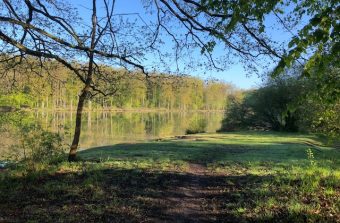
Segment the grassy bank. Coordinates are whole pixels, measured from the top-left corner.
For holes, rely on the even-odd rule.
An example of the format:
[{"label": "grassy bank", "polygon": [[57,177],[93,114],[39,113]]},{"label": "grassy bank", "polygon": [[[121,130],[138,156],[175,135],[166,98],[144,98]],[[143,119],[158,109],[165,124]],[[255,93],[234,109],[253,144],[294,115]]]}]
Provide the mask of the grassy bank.
[{"label": "grassy bank", "polygon": [[340,222],[339,208],[340,190],[340,150],[324,146],[316,136],[308,135],[244,132],[226,134],[203,134],[138,143],[120,144],[90,149],[80,152],[80,156],[84,161],[77,163],[61,163],[49,166],[36,164],[33,169],[18,167],[0,172],[0,221],[63,222],[175,222],[189,222],[194,220],[201,222]]}]

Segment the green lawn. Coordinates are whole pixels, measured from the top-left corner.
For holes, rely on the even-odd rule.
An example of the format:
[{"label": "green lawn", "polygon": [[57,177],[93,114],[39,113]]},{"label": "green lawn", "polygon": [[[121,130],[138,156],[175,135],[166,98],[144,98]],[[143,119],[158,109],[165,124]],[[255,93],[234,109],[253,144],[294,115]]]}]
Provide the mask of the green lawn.
[{"label": "green lawn", "polygon": [[340,222],[340,150],[323,146],[319,138],[313,135],[303,135],[266,132],[238,132],[190,135],[180,138],[171,138],[101,147],[81,151],[79,155],[83,161],[76,163],[61,163],[54,165],[35,164],[33,171],[18,167],[14,169],[0,172],[0,221],[63,222],[182,222],[275,222]]}]

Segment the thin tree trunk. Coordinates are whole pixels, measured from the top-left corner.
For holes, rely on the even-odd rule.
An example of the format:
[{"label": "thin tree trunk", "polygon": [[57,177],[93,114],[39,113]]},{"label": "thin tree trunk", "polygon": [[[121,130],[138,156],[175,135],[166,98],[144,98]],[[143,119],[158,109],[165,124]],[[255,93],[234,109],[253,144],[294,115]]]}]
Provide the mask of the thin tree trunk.
[{"label": "thin tree trunk", "polygon": [[[89,54],[89,66],[87,72],[87,77],[85,82],[85,86],[82,91],[81,95],[79,97],[77,109],[76,119],[76,123],[73,141],[70,150],[68,159],[70,163],[71,162],[76,161],[76,155],[78,147],[80,137],[81,127],[82,113],[84,106],[84,104],[88,95],[90,92],[90,86],[92,82],[93,71],[94,59],[94,54],[92,50]],[[92,16],[92,22],[91,43],[91,49],[94,49],[95,47],[96,28],[97,24],[96,7],[96,0],[92,0],[93,5]]]},{"label": "thin tree trunk", "polygon": [[85,86],[80,96],[79,97],[77,108],[76,117],[76,123],[73,140],[71,145],[68,159],[71,163],[72,162],[76,160],[76,154],[78,147],[80,136],[81,130],[81,126],[82,114],[87,95],[89,91],[89,86]]}]

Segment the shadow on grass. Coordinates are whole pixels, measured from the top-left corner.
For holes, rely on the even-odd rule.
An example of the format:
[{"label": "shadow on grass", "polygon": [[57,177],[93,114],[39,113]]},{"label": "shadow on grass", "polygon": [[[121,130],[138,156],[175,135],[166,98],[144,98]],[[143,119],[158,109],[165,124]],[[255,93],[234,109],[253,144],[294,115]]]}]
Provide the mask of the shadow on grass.
[{"label": "shadow on grass", "polygon": [[[308,146],[300,144],[288,143],[274,143],[252,144],[227,144],[211,142],[197,141],[169,141],[167,142],[152,142],[128,144],[119,144],[110,146],[106,146],[88,149],[79,152],[80,157],[87,159],[97,160],[101,159],[105,160],[107,159],[133,161],[147,159],[177,161],[185,161],[204,164],[228,161],[264,161],[287,162],[301,160],[306,160],[306,150]],[[325,150],[321,151],[313,149],[316,155],[316,159],[321,158],[334,159],[334,157],[340,157],[338,152],[336,156],[333,155],[338,151],[330,150]],[[323,156],[318,156],[320,154]]]},{"label": "shadow on grass", "polygon": [[[336,177],[325,175],[317,186],[314,193],[302,192],[305,181],[300,177],[291,178],[283,173],[275,175],[262,174],[238,170],[247,168],[246,164],[253,162],[271,161],[266,168],[276,167],[280,161],[286,168],[291,161],[308,161],[306,157],[306,145],[281,143],[276,141],[254,144],[236,144],[214,141],[173,140],[169,141],[123,144],[89,149],[80,152],[80,157],[91,160],[109,159],[106,163],[84,162],[81,169],[81,163],[65,165],[69,169],[63,172],[60,168],[52,174],[40,172],[25,175],[9,176],[0,173],[0,222],[149,222],[335,222],[340,219],[335,205],[339,190]],[[156,168],[142,169],[137,165],[123,166],[140,161],[153,164],[162,163],[162,159],[165,163],[179,161],[192,166],[203,167],[203,170],[178,172],[174,171],[162,171],[156,164]],[[339,153],[331,149],[313,150],[317,159],[328,161],[337,168]],[[235,170],[220,175],[207,171],[206,166],[217,163]],[[326,197],[323,190],[326,182],[333,182],[329,191],[332,196]],[[119,166],[114,163],[123,161]],[[315,182],[312,178],[308,182]]]},{"label": "shadow on grass", "polygon": [[337,219],[302,211],[295,213],[290,212],[286,209],[273,209],[272,215],[244,213],[245,209],[254,210],[259,202],[265,202],[270,196],[281,196],[272,191],[263,192],[259,194],[258,188],[265,183],[271,182],[271,176],[242,175],[238,176],[196,175],[186,173],[164,172],[148,172],[139,170],[107,169],[97,169],[99,170],[86,171],[81,174],[67,174],[63,173],[52,175],[43,174],[36,178],[20,177],[7,179],[6,182],[1,182],[0,205],[0,221],[9,222],[25,222],[29,221],[36,222],[306,222],[306,219],[315,219],[311,222],[333,222]]}]

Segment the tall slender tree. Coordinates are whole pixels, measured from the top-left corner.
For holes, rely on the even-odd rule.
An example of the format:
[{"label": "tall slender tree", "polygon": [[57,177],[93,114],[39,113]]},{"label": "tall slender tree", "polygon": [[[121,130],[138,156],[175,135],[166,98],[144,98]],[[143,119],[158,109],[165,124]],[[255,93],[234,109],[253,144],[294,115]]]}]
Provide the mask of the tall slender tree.
[{"label": "tall slender tree", "polygon": [[[98,83],[107,82],[114,85],[117,75],[111,70],[105,69],[100,63],[105,64],[118,65],[129,68],[139,69],[146,74],[145,69],[134,56],[143,54],[140,47],[135,48],[127,43],[121,45],[117,39],[117,29],[113,20],[115,1],[105,0],[102,1],[104,10],[101,10],[102,16],[98,18],[97,0],[91,0],[91,23],[84,25],[72,5],[68,4],[64,1],[34,0],[16,1],[4,0],[0,4],[1,13],[0,16],[0,35],[2,52],[8,55],[0,62],[6,62],[14,67],[23,62],[27,63],[31,62],[28,58],[32,56],[37,58],[41,68],[47,69],[45,65],[45,61],[57,61],[73,72],[83,84],[81,92],[79,96],[77,108],[75,131],[69,154],[69,161],[75,161],[80,137],[82,113],[86,99],[97,94],[107,95],[111,95],[116,92],[116,88],[112,86],[106,89],[101,89]],[[122,25],[127,25],[124,21]]]}]

